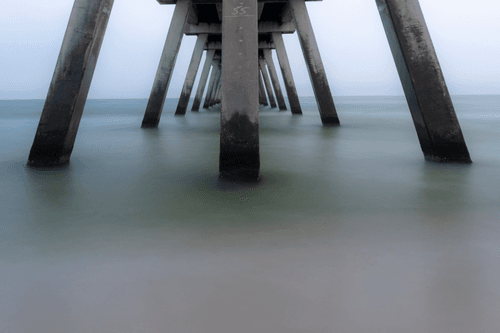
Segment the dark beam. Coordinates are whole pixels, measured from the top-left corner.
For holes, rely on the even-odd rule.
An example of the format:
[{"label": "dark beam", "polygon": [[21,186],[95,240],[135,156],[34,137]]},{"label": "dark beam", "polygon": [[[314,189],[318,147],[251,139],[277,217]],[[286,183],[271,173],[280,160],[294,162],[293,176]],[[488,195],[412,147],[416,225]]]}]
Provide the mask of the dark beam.
[{"label": "dark beam", "polygon": [[207,34],[199,34],[192,56],[186,77],[179,100],[175,115],[184,115],[188,106],[192,90],[204,49],[208,36]]},{"label": "dark beam", "polygon": [[207,50],[205,62],[202,72],[195,97],[191,111],[199,111],[199,109],[208,78],[213,59],[215,54],[215,50],[209,50],[208,52]]},{"label": "dark beam", "polygon": [[62,165],[68,163],[70,159],[88,93],[113,4],[113,0],[75,0],[52,79],[34,140],[28,159],[28,165],[39,167],[45,167]]},{"label": "dark beam", "polygon": [[283,39],[281,33],[272,34],[273,41],[276,47],[276,51],[278,59],[282,73],[284,84],[286,89],[289,102],[292,114],[298,115],[302,115],[302,112],[296,88],[290,66]]},{"label": "dark beam", "polygon": [[[258,23],[258,34],[267,34],[275,32],[279,32],[283,34],[292,34],[296,31],[295,24],[292,22],[281,24],[277,22],[264,21]],[[195,35],[203,33],[212,34],[222,34],[221,24],[217,23],[200,23],[196,25],[190,24],[186,24],[184,28],[184,33],[187,35]]]},{"label": "dark beam", "polygon": [[304,0],[289,0],[293,13],[301,46],[315,96],[323,125],[338,125],[340,124],[322,61],[317,43],[315,38],[314,33]]},{"label": "dark beam", "polygon": [[286,105],[281,89],[278,76],[275,67],[274,62],[272,57],[272,53],[271,49],[262,49],[263,54],[268,70],[274,90],[276,97],[277,103],[280,110],[287,110]]},{"label": "dark beam", "polygon": [[403,87],[425,159],[430,161],[470,163],[471,159],[447,88],[446,83],[425,22],[418,0],[376,0],[383,24]]},{"label": "dark beam", "polygon": [[183,35],[183,28],[186,22],[189,10],[191,6],[191,0],[178,0],[173,15],[162,54],[148,102],[146,110],[141,127],[146,128],[156,128],[158,125],[167,93],[169,84],[171,79]]},{"label": "dark beam", "polygon": [[[223,0],[223,40],[222,95],[220,141],[219,171],[222,178],[249,180],[257,180],[260,176],[259,127],[259,102],[258,95],[259,91],[258,70],[258,9],[257,0]],[[237,10],[241,5],[246,11]]]}]

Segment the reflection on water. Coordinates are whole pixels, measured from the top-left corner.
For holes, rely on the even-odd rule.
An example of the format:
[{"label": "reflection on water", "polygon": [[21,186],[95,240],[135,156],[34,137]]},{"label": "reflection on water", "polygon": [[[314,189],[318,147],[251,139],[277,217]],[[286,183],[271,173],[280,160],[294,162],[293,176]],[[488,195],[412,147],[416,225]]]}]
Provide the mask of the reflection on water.
[{"label": "reflection on water", "polygon": [[[305,115],[300,117],[262,107],[261,112],[261,142],[262,180],[249,184],[218,180],[219,118],[217,110],[173,117],[176,101],[169,101],[158,130],[139,129],[144,101],[89,101],[69,167],[52,170],[32,169],[24,166],[37,123],[36,113],[23,103],[23,115],[3,111],[0,135],[1,206],[4,218],[0,227],[0,332],[254,332],[496,332],[500,324],[500,269],[499,184],[497,178],[500,162],[497,152],[500,125],[484,124],[480,117],[461,122],[474,161],[473,165],[444,165],[425,162],[403,98],[339,98],[338,108],[342,123],[341,128],[322,127],[312,99],[302,99]],[[475,101],[461,98],[456,106],[459,111],[472,103],[480,113],[481,98]],[[487,99],[484,110],[491,111],[491,99]]]}]

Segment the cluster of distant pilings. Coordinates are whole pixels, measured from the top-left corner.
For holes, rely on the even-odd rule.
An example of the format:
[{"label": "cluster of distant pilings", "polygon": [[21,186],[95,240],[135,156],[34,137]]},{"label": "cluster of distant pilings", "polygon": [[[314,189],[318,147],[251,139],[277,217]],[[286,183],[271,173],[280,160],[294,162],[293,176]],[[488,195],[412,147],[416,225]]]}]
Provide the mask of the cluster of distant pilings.
[{"label": "cluster of distant pilings", "polygon": [[[197,35],[197,39],[176,110],[174,115],[185,115],[188,106],[203,53],[206,49],[206,57],[191,111],[199,111],[205,92],[203,108],[208,108],[221,103],[222,87],[222,59],[221,55],[222,45],[222,34],[211,34],[202,33]],[[272,50],[276,50],[277,55],[284,81],[291,110],[293,114],[302,114],[301,108],[282,36],[283,31],[266,34],[259,34],[259,103],[264,106],[268,106],[282,110],[288,110],[272,55]],[[288,33],[294,32],[290,30]]]},{"label": "cluster of distant pilings", "polygon": [[[302,114],[282,35],[297,32],[313,89],[322,123],[326,126],[340,124],[305,2],[322,0],[157,0],[161,4],[176,5],[142,124],[142,128],[157,128],[183,35],[196,35],[197,40],[175,115],[185,115],[203,53],[206,49],[205,61],[191,111],[198,111],[205,92],[204,108],[221,103],[220,152],[219,174],[223,178],[253,180],[258,179],[260,173],[259,104],[287,109],[272,56],[272,49],[276,52],[292,115]],[[467,163],[471,161],[418,0],[375,0],[380,14],[425,158],[430,161]],[[75,0],[72,12],[28,161],[28,165],[49,167],[68,163],[74,143],[112,6],[114,0]]]}]

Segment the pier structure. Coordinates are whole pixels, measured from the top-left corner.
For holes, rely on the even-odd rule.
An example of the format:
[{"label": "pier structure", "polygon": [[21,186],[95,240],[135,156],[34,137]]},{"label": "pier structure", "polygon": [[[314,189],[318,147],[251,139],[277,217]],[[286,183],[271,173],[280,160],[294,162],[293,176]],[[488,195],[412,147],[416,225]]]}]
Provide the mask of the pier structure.
[{"label": "pier structure", "polygon": [[[260,79],[265,78],[266,84],[259,84],[259,102],[261,105],[268,106],[267,97],[268,95],[270,103],[273,108],[277,107],[281,110],[287,110],[285,99],[282,91],[277,72],[272,55],[272,51],[276,48],[273,42],[271,34],[259,34],[259,72]],[[191,111],[199,111],[205,88],[208,80],[209,87],[206,93],[204,108],[220,103],[220,86],[221,84],[220,79],[214,83],[217,78],[215,74],[209,78],[210,67],[213,73],[218,70],[215,66],[221,66],[220,56],[222,48],[222,38],[220,34],[208,35],[205,46],[206,54],[205,62],[199,82],[198,87]],[[185,115],[189,101],[191,95],[192,87],[198,68],[190,66],[188,70],[175,115]],[[282,66],[285,68],[283,77],[291,77],[288,81],[290,93],[288,97],[291,108],[292,114],[302,114],[302,113],[291,71],[287,73],[289,66]],[[192,55],[191,65],[194,61],[199,67],[201,59],[201,55],[196,54],[198,45],[196,45]],[[215,100],[210,98],[211,89],[214,85],[219,88],[219,94]],[[213,62],[214,56],[219,60],[217,63]],[[288,65],[288,59],[285,51],[285,60]],[[204,37],[199,36],[197,41]]]},{"label": "pier structure", "polygon": [[[205,108],[220,102],[221,113],[219,175],[225,178],[251,180],[258,179],[260,174],[259,131],[259,104],[287,109],[272,58],[272,49],[276,52],[292,114],[302,114],[281,34],[297,32],[323,125],[340,125],[319,50],[307,11],[306,2],[319,0],[156,0],[161,4],[176,5],[142,124],[142,128],[154,128],[158,125],[183,35],[197,35],[197,40],[176,111],[177,115],[185,114],[202,56],[206,50],[206,57],[192,110],[199,110],[206,83]],[[404,90],[425,159],[430,161],[467,163],[471,161],[418,0],[375,0]],[[73,8],[47,97],[27,164],[34,166],[54,166],[68,164],[112,6],[114,0],[75,0]]]}]

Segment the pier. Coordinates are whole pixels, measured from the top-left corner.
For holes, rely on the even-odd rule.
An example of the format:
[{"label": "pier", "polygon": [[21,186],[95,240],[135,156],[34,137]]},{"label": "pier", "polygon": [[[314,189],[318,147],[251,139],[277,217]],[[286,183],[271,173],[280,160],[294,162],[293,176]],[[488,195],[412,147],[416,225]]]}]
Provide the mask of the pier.
[{"label": "pier", "polygon": [[[175,114],[179,116],[185,115],[204,52],[206,54],[192,109],[198,111],[204,98],[203,108],[221,103],[219,176],[230,179],[257,180],[260,174],[259,104],[287,110],[283,90],[287,95],[292,116],[302,113],[282,34],[297,33],[300,43],[323,126],[339,126],[340,122],[305,2],[321,0],[157,0],[161,5],[174,5],[175,8],[142,123],[143,128],[157,128],[174,69],[183,35],[196,36],[197,40]],[[470,163],[471,161],[454,109],[418,0],[375,0],[401,81],[425,160],[439,162]],[[27,163],[38,168],[62,165],[69,162],[112,6],[114,0],[75,0],[53,77]],[[277,72],[272,55],[274,51],[277,56],[285,88],[281,89]]]}]

